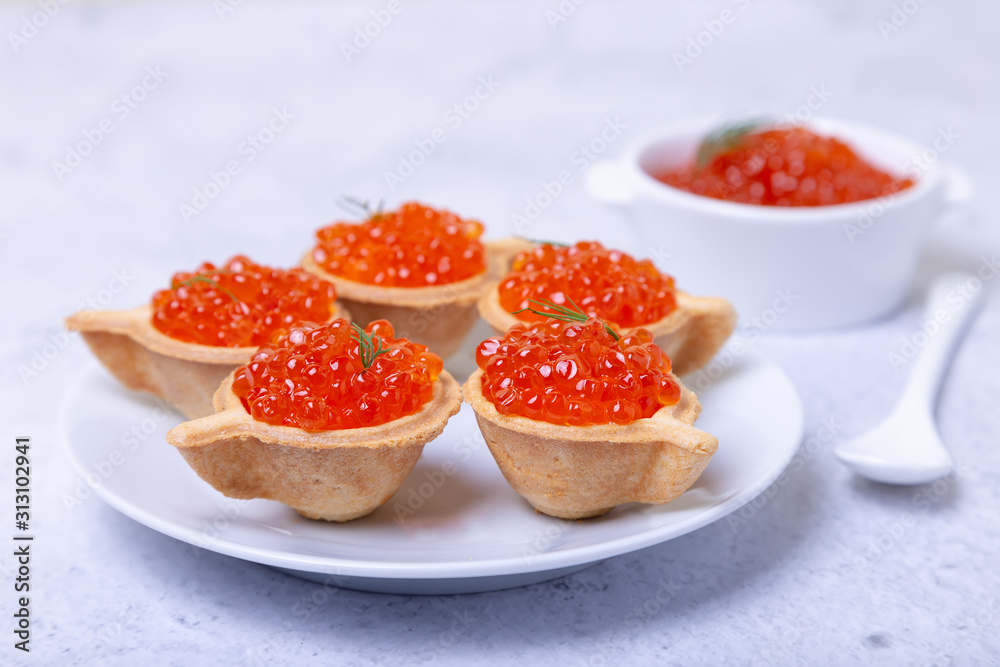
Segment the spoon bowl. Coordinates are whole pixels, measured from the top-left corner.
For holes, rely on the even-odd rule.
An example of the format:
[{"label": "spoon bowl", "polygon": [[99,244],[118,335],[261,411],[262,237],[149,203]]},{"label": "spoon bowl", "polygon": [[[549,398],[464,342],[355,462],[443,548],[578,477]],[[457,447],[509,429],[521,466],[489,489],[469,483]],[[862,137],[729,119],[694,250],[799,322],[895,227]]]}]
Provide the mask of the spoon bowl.
[{"label": "spoon bowl", "polygon": [[908,384],[899,402],[887,419],[870,431],[838,447],[834,452],[839,460],[858,474],[880,482],[904,485],[923,484],[943,477],[952,471],[953,463],[939,436],[933,417],[937,392],[954,350],[967,326],[976,313],[982,298],[982,289],[978,279],[968,273],[954,272],[942,275],[932,284],[925,309],[923,322],[937,322],[937,329],[927,334],[926,343],[916,357]]},{"label": "spoon bowl", "polygon": [[873,480],[889,484],[910,485],[927,483],[945,476],[953,470],[953,463],[928,415],[917,417],[907,411],[896,411],[890,417],[870,431],[838,448],[835,453],[839,460],[859,474]]}]

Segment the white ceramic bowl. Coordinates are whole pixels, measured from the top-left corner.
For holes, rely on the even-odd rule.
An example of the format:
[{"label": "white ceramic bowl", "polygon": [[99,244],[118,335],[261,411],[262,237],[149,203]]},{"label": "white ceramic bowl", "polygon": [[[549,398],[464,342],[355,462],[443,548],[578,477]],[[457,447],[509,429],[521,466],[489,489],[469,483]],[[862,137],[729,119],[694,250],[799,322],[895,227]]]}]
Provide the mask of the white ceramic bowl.
[{"label": "white ceramic bowl", "polygon": [[891,173],[915,178],[916,184],[891,197],[823,207],[777,207],[732,203],[689,193],[658,182],[649,172],[692,161],[702,137],[720,123],[709,119],[675,124],[650,134],[631,145],[620,160],[595,164],[587,172],[587,186],[594,198],[621,206],[662,266],[675,277],[680,288],[693,294],[726,296],[735,304],[743,322],[760,330],[828,328],[864,322],[892,311],[905,300],[925,237],[945,204],[966,198],[970,189],[953,168],[944,168],[939,159],[944,142],[926,147],[877,129],[843,121],[815,120],[806,125],[821,134],[837,136],[870,162]]}]

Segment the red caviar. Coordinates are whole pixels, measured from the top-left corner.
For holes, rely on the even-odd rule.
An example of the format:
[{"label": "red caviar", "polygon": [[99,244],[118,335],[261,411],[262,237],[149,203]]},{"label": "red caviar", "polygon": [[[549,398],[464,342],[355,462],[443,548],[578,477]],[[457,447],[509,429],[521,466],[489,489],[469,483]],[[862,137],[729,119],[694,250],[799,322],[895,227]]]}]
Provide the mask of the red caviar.
[{"label": "red caviar", "polygon": [[655,178],[668,185],[700,195],[734,202],[772,206],[822,206],[860,201],[889,195],[912,186],[915,181],[905,178],[897,178],[867,162],[844,143],[835,138],[821,136],[801,127],[788,129],[772,129],[748,133],[712,156],[701,168],[695,164],[652,174]]},{"label": "red caviar", "polygon": [[680,386],[670,371],[670,360],[652,341],[652,334],[641,328],[616,341],[603,320],[591,318],[584,322],[548,321],[532,325],[516,324],[504,336],[487,339],[478,346],[476,353],[477,365],[483,370],[482,393],[502,415],[516,415],[561,425],[624,424],[650,417],[663,406],[676,404],[680,398]]},{"label": "red caviar", "polygon": [[[573,246],[565,247],[543,244],[521,253],[514,260],[511,271],[499,285],[500,304],[508,313],[531,307],[530,300],[549,300],[560,305],[573,301],[589,316],[605,319],[622,327],[642,326],[666,317],[676,308],[674,279],[658,271],[651,261],[635,259],[624,252],[608,249],[598,242],[579,242]],[[523,311],[516,316],[526,322],[543,320],[543,316]]]},{"label": "red caviar", "polygon": [[483,232],[483,224],[474,220],[465,220],[450,212],[431,208],[411,201],[402,205],[397,211],[376,213],[360,224],[338,222],[317,232],[318,243],[312,252],[313,260],[330,274],[352,281],[380,286],[419,287],[453,283],[479,275],[486,269],[485,250],[479,239]]},{"label": "red caviar", "polygon": [[426,346],[395,337],[391,324],[384,320],[373,321],[363,330],[379,353],[373,355],[362,348],[360,333],[345,319],[338,318],[325,325],[300,323],[258,350],[249,363],[235,370],[232,388],[252,417],[257,421],[315,431],[377,426],[417,412],[432,398],[434,381],[441,375],[443,365],[440,357],[427,351]]},{"label": "red caviar", "polygon": [[205,262],[194,272],[179,272],[173,275],[170,289],[157,291],[152,298],[152,324],[159,331],[177,340],[211,346],[226,347],[258,346],[270,339],[273,333],[285,329],[297,320],[327,321],[335,310],[336,291],[333,285],[300,269],[282,270],[259,265],[242,255],[236,255],[221,267]]}]

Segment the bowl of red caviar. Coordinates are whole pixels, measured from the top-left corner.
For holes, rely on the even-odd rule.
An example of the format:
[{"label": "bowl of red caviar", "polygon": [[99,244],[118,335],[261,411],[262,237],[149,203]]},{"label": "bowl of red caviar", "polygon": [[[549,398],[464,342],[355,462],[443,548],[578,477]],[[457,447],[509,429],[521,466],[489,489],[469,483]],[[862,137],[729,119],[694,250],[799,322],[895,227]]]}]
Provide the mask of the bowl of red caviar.
[{"label": "bowl of red caviar", "polygon": [[876,128],[844,121],[814,120],[803,126],[756,121],[723,124],[714,119],[678,123],[651,133],[635,142],[618,161],[595,164],[588,173],[588,188],[595,198],[621,207],[644,240],[666,258],[665,268],[675,275],[683,275],[687,288],[700,293],[723,294],[733,302],[742,318],[740,329],[749,333],[772,329],[814,329],[858,324],[887,314],[905,301],[925,238],[945,205],[958,199],[957,188],[943,165],[926,159],[926,146]]}]

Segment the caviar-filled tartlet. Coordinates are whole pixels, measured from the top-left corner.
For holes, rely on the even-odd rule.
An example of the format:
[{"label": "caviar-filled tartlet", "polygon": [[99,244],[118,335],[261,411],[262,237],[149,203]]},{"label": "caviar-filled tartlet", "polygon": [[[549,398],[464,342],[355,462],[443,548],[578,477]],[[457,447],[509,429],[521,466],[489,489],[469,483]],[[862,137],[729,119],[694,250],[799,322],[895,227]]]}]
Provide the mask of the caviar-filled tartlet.
[{"label": "caviar-filled tartlet", "polygon": [[803,127],[774,127],[764,123],[750,122],[721,128],[705,137],[693,161],[651,174],[658,180],[670,186],[696,194],[721,200],[754,205],[792,207],[811,207],[857,202],[891,195],[914,185],[913,179],[895,176],[870,163],[845,143],[834,137],[823,136]]},{"label": "caviar-filled tartlet", "polygon": [[302,268],[335,284],[342,302],[356,320],[362,324],[379,319],[386,319],[411,340],[425,344],[442,357],[447,357],[455,351],[477,318],[476,303],[509,253],[507,242],[484,244],[480,239],[484,228],[478,221],[461,218],[453,213],[410,201],[394,211],[372,212],[360,223],[338,222],[317,231],[317,245],[303,258]]},{"label": "caviar-filled tartlet", "polygon": [[696,481],[717,449],[717,438],[692,426],[700,412],[700,404],[671,371],[670,360],[654,342],[652,334],[641,328],[626,334],[606,322],[567,308],[557,319],[513,326],[502,336],[483,341],[476,350],[478,369],[463,386],[465,400],[472,406],[485,439],[508,483],[538,511],[556,517],[573,519],[597,516],[629,501],[661,505],[675,499]]},{"label": "caviar-filled tartlet", "polygon": [[128,388],[148,392],[177,407],[187,417],[194,418],[212,414],[212,397],[223,378],[239,365],[248,361],[258,347],[299,319],[324,322],[344,313],[337,307],[335,286],[300,269],[283,270],[259,265],[244,256],[236,256],[220,266],[205,262],[194,271],[175,273],[168,288],[154,293],[150,305],[121,311],[85,311],[74,314],[65,321],[69,329],[79,331],[98,359]]},{"label": "caviar-filled tartlet", "polygon": [[640,327],[652,333],[656,342],[673,361],[675,372],[680,375],[696,370],[707,363],[730,335],[735,327],[736,315],[730,303],[723,298],[695,297],[676,289],[673,278],[658,271],[650,260],[638,260],[623,252],[606,248],[597,241],[583,241],[571,246],[543,243],[533,245],[516,255],[507,274],[484,294],[479,305],[480,315],[500,333],[519,323],[532,323],[545,319],[530,310],[531,300],[549,300],[561,306],[574,302],[588,315],[612,322],[626,335]]},{"label": "caviar-filled tartlet", "polygon": [[392,497],[416,463],[425,444],[441,433],[450,417],[458,412],[462,401],[458,384],[442,367],[442,360],[423,346],[395,336],[392,326],[382,319],[364,329],[341,318],[324,325],[300,324],[256,351],[248,365],[241,366],[225,379],[214,396],[215,414],[181,424],[167,433],[167,442],[176,447],[198,475],[226,496],[243,499],[266,498],[286,504],[307,518],[346,522],[368,514]]}]

